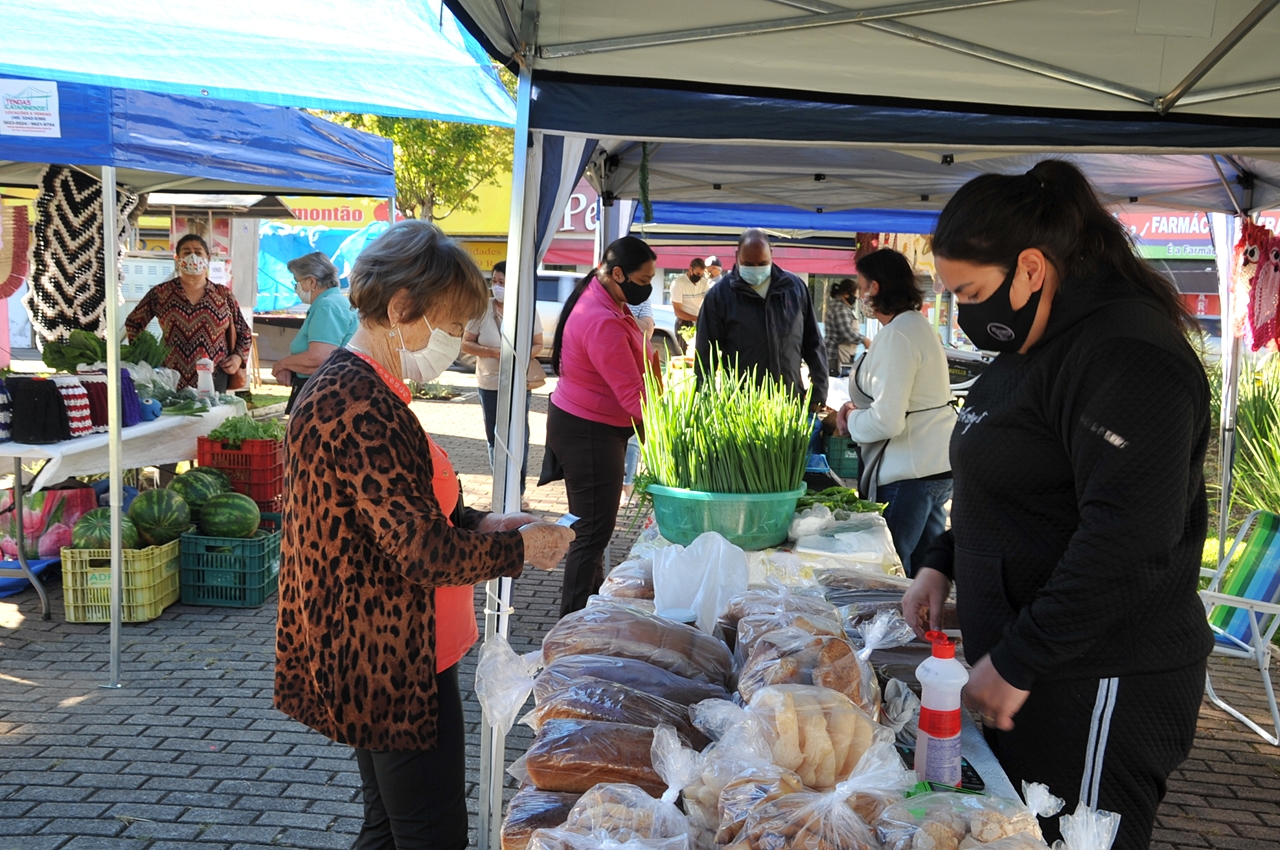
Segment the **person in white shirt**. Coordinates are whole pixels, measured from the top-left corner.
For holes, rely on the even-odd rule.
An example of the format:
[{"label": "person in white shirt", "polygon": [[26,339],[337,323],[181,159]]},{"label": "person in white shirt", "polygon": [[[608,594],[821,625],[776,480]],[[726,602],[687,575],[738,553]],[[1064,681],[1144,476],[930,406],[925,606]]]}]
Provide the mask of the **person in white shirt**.
[{"label": "person in white shirt", "polygon": [[723,274],[723,270],[720,262],[714,254],[704,259],[707,275],[708,287],[715,285]]},{"label": "person in white shirt", "polygon": [[670,294],[671,305],[676,316],[675,329],[678,343],[683,351],[685,347],[685,341],[681,331],[695,325],[705,295],[711,284],[706,273],[706,266],[702,258],[694,258],[690,263],[688,271],[673,281]]},{"label": "person in white shirt", "polygon": [[923,301],[913,270],[903,254],[883,248],[857,260],[857,288],[865,314],[883,325],[866,354],[858,361],[849,380],[850,401],[839,410],[837,428],[858,442],[861,454],[859,488],[865,498],[889,504],[883,515],[893,536],[896,549],[909,575],[914,575],[930,545],[945,530],[946,506],[953,490],[949,452],[952,429],[956,420],[946,358],[938,335],[920,310]]}]

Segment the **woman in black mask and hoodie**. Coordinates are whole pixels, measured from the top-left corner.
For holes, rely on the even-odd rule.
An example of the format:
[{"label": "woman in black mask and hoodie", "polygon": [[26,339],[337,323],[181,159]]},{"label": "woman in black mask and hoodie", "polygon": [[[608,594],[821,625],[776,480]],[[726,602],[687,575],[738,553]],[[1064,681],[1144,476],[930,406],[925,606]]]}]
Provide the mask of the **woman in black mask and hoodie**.
[{"label": "woman in black mask and hoodie", "polygon": [[[1077,801],[1122,814],[1117,850],[1146,849],[1167,778],[1192,748],[1212,637],[1196,590],[1207,521],[1203,460],[1211,431],[1208,380],[1186,337],[1195,326],[1173,285],[1139,260],[1121,224],[1101,205],[1084,175],[1068,162],[1047,159],[1023,175],[984,175],[967,183],[944,208],[932,242],[939,276],[958,301],[960,326],[977,347],[1001,353],[970,391],[950,442],[954,482],[952,529],[930,551],[903,604],[915,627],[936,627],[945,595],[954,581],[966,657],[973,666],[964,702],[983,717],[989,741],[1016,788],[1024,780],[1044,783],[1073,810]],[[1058,837],[1057,820],[1044,821],[1048,840]]]}]

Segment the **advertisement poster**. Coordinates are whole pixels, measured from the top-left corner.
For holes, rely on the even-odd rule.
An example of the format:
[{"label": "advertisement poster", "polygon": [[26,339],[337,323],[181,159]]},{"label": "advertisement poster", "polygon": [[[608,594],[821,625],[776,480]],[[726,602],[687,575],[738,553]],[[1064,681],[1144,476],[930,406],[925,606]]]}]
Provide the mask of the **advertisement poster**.
[{"label": "advertisement poster", "polygon": [[61,138],[61,133],[57,82],[14,79],[0,79],[0,135],[54,138]]}]

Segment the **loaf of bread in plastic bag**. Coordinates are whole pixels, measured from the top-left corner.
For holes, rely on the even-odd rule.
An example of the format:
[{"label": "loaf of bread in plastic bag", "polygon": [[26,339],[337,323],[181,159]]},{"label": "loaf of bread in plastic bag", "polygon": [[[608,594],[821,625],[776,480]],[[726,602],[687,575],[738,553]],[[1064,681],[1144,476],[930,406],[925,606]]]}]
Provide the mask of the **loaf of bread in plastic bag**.
[{"label": "loaf of bread in plastic bag", "polygon": [[631,724],[653,728],[662,723],[673,726],[684,744],[699,751],[709,743],[707,737],[692,725],[687,706],[652,695],[625,685],[593,677],[583,677],[573,681],[544,700],[521,721],[537,731],[545,721],[553,719],[579,719]]},{"label": "loaf of bread in plastic bag", "polygon": [[534,830],[559,827],[564,824],[573,806],[581,795],[574,793],[543,791],[531,785],[519,790],[509,804],[501,831],[501,850],[525,850]]},{"label": "loaf of bread in plastic bag", "polygon": [[528,780],[541,790],[584,793],[599,783],[631,783],[658,797],[666,790],[666,785],[652,766],[653,729],[635,725],[575,719],[552,719],[542,724],[530,749],[510,770],[517,778],[527,775]]},{"label": "loaf of bread in plastic bag", "polygon": [[643,661],[690,679],[723,686],[731,684],[733,671],[732,657],[724,643],[691,627],[625,607],[601,607],[584,609],[565,616],[548,632],[543,641],[544,663],[549,664],[564,656],[587,654],[606,655]]}]

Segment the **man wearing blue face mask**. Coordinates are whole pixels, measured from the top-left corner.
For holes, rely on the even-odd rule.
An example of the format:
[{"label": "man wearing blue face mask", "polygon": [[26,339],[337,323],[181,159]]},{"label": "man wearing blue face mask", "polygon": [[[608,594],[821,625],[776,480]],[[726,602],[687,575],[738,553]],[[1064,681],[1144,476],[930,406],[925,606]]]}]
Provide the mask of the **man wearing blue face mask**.
[{"label": "man wearing blue face mask", "polygon": [[734,266],[706,294],[699,316],[696,349],[696,370],[700,377],[716,351],[727,365],[735,365],[742,372],[756,372],[782,379],[798,396],[807,393],[801,377],[801,362],[808,364],[811,389],[810,405],[813,410],[825,403],[828,385],[828,368],[824,346],[807,286],[795,275],[773,265],[769,239],[762,229],[748,229],[739,237]]}]

